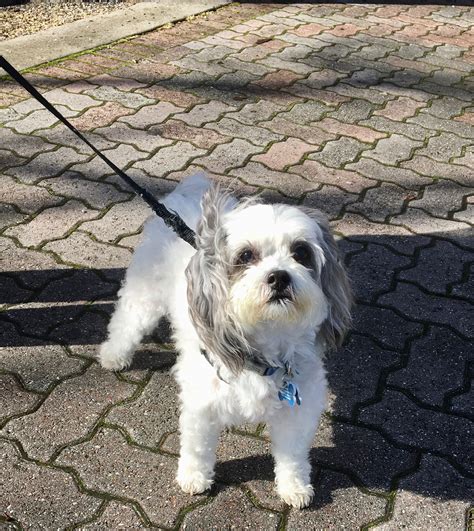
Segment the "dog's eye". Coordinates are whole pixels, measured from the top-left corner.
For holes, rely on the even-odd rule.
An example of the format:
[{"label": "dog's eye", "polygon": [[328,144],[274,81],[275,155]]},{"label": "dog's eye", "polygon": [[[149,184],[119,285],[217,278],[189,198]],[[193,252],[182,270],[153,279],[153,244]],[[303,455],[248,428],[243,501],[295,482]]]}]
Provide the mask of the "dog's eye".
[{"label": "dog's eye", "polygon": [[255,259],[255,255],[253,251],[250,249],[244,249],[238,256],[236,263],[240,265],[244,265],[249,263],[251,262]]},{"label": "dog's eye", "polygon": [[295,261],[305,266],[310,266],[311,262],[312,255],[310,250],[306,244],[298,244],[293,248],[292,255]]}]

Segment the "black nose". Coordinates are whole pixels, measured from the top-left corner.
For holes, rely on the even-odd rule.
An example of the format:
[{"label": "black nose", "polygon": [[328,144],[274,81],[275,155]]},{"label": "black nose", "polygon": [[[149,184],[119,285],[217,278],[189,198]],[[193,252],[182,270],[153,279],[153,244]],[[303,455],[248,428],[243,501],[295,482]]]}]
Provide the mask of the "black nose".
[{"label": "black nose", "polygon": [[284,291],[289,285],[291,280],[289,275],[286,271],[282,270],[278,270],[271,272],[268,276],[267,282],[274,291],[280,292]]}]

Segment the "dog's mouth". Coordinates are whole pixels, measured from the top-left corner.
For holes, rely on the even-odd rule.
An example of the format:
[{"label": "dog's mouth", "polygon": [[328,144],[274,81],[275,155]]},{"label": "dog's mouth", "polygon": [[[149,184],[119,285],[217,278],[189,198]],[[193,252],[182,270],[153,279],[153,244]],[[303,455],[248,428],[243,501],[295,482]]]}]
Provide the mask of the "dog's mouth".
[{"label": "dog's mouth", "polygon": [[270,304],[280,304],[284,305],[293,302],[293,298],[291,294],[291,293],[284,291],[286,292],[280,292],[272,293],[272,294],[268,300],[269,305]]}]

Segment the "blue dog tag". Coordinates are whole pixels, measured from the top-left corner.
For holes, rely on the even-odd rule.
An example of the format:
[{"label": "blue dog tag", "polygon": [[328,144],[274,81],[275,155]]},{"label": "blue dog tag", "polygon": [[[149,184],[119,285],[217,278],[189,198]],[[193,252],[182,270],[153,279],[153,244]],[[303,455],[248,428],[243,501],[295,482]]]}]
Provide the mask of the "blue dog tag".
[{"label": "blue dog tag", "polygon": [[296,385],[291,382],[285,382],[283,387],[279,390],[278,394],[280,401],[287,401],[290,407],[294,407],[295,404],[300,405],[301,401],[298,390]]}]

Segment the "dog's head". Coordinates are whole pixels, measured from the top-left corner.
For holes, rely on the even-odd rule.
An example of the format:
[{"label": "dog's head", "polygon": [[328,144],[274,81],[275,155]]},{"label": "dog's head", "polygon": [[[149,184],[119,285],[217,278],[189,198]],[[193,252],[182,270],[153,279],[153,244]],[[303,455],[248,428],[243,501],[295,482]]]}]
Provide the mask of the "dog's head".
[{"label": "dog's head", "polygon": [[186,272],[188,284],[188,299],[191,318],[204,347],[220,359],[232,372],[237,373],[242,369],[245,357],[252,349],[247,340],[252,331],[259,327],[292,324],[296,326],[315,329],[330,349],[340,343],[350,323],[351,293],[345,270],[339,258],[336,244],[323,215],[317,211],[279,204],[267,205],[252,201],[237,202],[214,186],[202,199],[202,217],[197,229],[198,250],[191,260]]}]

